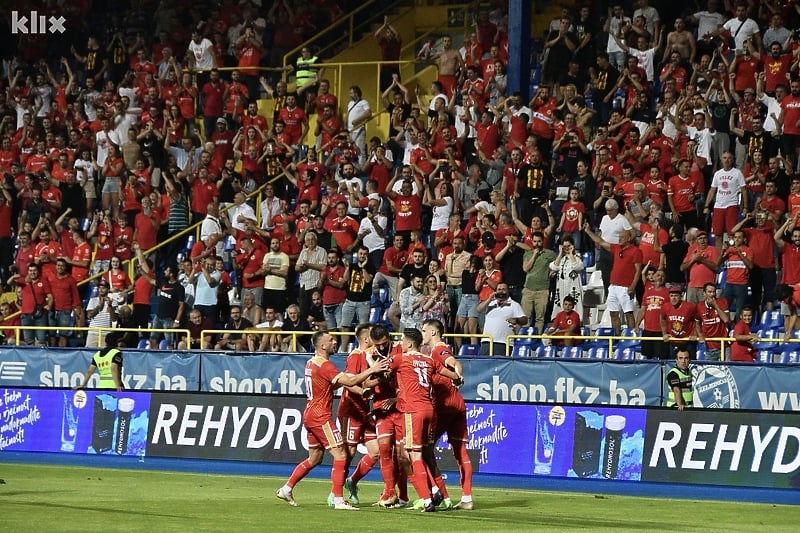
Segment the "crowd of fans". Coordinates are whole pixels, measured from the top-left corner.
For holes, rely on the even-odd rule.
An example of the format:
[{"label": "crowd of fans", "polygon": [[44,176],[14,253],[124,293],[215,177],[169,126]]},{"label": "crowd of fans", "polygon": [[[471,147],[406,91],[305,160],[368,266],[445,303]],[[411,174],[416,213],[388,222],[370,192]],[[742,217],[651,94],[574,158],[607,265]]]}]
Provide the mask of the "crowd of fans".
[{"label": "crowd of fans", "polygon": [[[55,326],[59,331],[23,330],[26,344],[98,343],[69,330],[74,325],[155,328],[152,345],[223,350],[304,351],[310,338],[291,331],[352,330],[357,323],[379,322],[400,330],[436,318],[474,344],[485,330],[503,350],[507,335],[530,323],[540,333],[575,335],[589,319],[583,296],[587,268],[601,273],[605,301],[617,333],[624,325],[664,338],[712,338],[711,323],[731,327],[744,308],[756,319],[776,304],[776,285],[800,283],[800,177],[794,174],[800,150],[800,82],[798,70],[800,4],[708,2],[667,21],[645,0],[610,5],[599,14],[595,4],[565,9],[536,48],[540,81],[529,100],[507,82],[507,8],[477,9],[460,47],[449,34],[422,49],[417,59],[436,63],[440,77],[428,87],[407,87],[391,64],[381,73],[382,102],[368,102],[357,84],[345,95],[333,95],[321,60],[307,46],[291,67],[282,66],[283,55],[342,13],[333,2],[248,1],[186,7],[181,2],[132,2],[127,12],[94,10],[90,3],[63,11],[70,27],[65,36],[14,35],[16,55],[3,62],[0,98],[0,169],[5,176],[0,203],[0,277],[17,299],[0,306],[4,325]],[[375,32],[375,60],[397,59],[403,38],[386,18]],[[366,138],[366,126],[381,105],[389,121],[387,136]],[[200,221],[199,239],[172,238]],[[688,302],[683,322],[668,313]],[[122,342],[136,346],[142,336],[132,331]],[[199,332],[216,327],[230,332],[202,337]],[[796,305],[788,295],[783,310],[793,316]],[[133,278],[124,265],[129,259],[137,265]],[[266,97],[273,114],[258,109]],[[170,330],[189,329],[190,340]]]}]

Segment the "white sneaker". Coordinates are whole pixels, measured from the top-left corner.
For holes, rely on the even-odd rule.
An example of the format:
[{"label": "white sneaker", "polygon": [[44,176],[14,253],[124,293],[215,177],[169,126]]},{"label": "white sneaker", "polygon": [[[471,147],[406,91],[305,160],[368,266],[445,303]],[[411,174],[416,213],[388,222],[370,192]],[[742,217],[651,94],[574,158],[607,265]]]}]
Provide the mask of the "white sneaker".
[{"label": "white sneaker", "polygon": [[460,510],[473,510],[474,508],[473,502],[471,501],[467,502],[461,501],[453,507],[455,508],[453,509]]},{"label": "white sneaker", "polygon": [[354,506],[349,502],[345,500],[346,501],[338,502],[340,503],[335,503],[333,508],[336,510],[349,510],[354,511],[359,510],[358,508]]},{"label": "white sneaker", "polygon": [[287,491],[285,487],[280,487],[276,492],[276,497],[284,501],[289,505],[295,507],[299,506],[296,502],[293,497],[292,490],[288,489]]}]

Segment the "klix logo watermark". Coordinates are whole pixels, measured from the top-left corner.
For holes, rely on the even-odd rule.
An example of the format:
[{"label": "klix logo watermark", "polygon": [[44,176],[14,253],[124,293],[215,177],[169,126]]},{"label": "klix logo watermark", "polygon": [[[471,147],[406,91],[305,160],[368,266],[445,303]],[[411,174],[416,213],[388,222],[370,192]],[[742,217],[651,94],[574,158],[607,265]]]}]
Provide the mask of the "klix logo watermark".
[{"label": "klix logo watermark", "polygon": [[66,31],[65,25],[66,19],[62,16],[56,17],[39,14],[37,11],[31,11],[27,14],[22,14],[17,11],[12,11],[11,16],[11,28],[12,34],[35,35],[62,33]]}]

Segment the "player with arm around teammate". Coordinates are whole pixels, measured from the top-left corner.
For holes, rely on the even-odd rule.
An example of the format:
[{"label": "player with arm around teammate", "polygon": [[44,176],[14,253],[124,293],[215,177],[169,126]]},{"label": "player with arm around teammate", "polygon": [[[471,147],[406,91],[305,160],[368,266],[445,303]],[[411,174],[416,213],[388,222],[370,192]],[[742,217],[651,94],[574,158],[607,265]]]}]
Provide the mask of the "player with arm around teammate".
[{"label": "player with arm around teammate", "polygon": [[[370,387],[378,384],[377,378],[372,377],[360,385],[345,386],[338,406],[337,415],[346,445],[347,456],[345,470],[347,472],[355,455],[358,444],[363,443],[369,452],[361,458],[352,476],[346,479],[345,486],[349,493],[349,502],[359,505],[357,482],[369,472],[379,458],[379,452],[375,422],[370,413],[369,400],[374,392]],[[347,357],[345,371],[352,374],[358,374],[369,368],[374,361],[368,358],[368,349],[372,347],[370,332],[372,324],[359,324],[355,330],[358,345]]]},{"label": "player with arm around teammate", "polygon": [[327,449],[333,457],[333,467],[331,472],[332,490],[334,494],[333,508],[337,510],[358,510],[343,498],[343,488],[346,474],[345,470],[346,454],[341,433],[332,417],[332,408],[334,389],[343,386],[352,386],[361,384],[372,375],[380,373],[387,369],[387,363],[380,361],[357,375],[341,372],[330,360],[330,356],[336,352],[337,342],[328,332],[316,332],[312,338],[315,354],[306,364],[304,376],[307,398],[307,403],[303,416],[303,423],[308,433],[309,457],[297,465],[287,482],[276,491],[276,496],[292,506],[297,506],[292,493],[293,487],[315,467],[321,463],[324,455],[323,449]]}]

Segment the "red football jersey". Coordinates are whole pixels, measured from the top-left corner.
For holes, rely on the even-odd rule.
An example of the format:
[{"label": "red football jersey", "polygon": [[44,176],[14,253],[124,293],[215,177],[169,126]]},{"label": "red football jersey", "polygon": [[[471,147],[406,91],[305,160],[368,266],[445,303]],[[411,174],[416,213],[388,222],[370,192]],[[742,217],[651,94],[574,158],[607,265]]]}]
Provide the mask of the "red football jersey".
[{"label": "red football jersey", "polygon": [[[352,393],[344,388],[340,401],[338,405],[337,414],[339,418],[344,418],[348,417],[362,419],[366,417],[369,412],[369,401],[359,394]],[[366,351],[356,348],[349,355],[346,361],[345,373],[358,374],[368,369],[370,365],[367,361],[366,356]]]},{"label": "red football jersey", "polygon": [[415,351],[394,356],[390,361],[390,368],[396,372],[398,387],[397,408],[404,413],[420,412],[433,409],[433,399],[431,385],[433,374],[438,372],[442,367],[441,362],[419,352]]},{"label": "red football jersey", "polygon": [[303,422],[306,427],[321,426],[332,419],[332,406],[335,386],[342,373],[331,361],[315,355],[306,364],[304,376],[307,399],[307,404],[303,416]]},{"label": "red football jersey", "polygon": [[[433,394],[437,412],[448,411],[452,411],[465,412],[466,406],[463,397],[458,389],[453,383],[451,379],[437,373],[432,377]],[[441,366],[445,366],[446,360],[454,355],[450,346],[444,342],[440,342],[433,347],[430,354],[433,359],[441,364]]]}]

